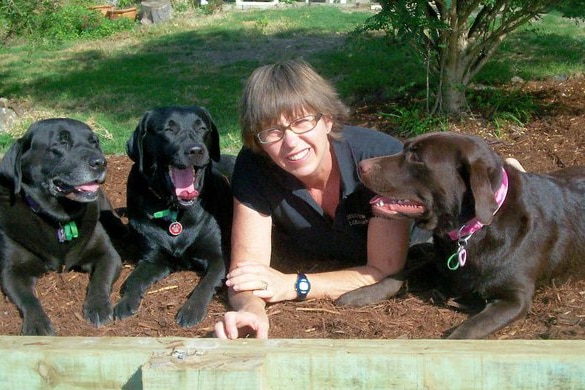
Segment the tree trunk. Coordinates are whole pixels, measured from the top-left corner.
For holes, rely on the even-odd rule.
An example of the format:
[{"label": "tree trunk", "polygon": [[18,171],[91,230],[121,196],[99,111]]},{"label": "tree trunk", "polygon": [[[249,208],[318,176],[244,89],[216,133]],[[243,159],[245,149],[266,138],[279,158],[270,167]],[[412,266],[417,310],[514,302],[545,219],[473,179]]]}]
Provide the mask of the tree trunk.
[{"label": "tree trunk", "polygon": [[469,66],[469,56],[467,52],[469,48],[470,42],[464,38],[464,31],[461,30],[457,31],[457,25],[453,24],[452,28],[449,34],[444,35],[441,39],[444,43],[443,49],[438,52],[439,57],[438,61],[441,65],[439,69],[439,97],[441,104],[441,111],[445,112],[452,115],[459,115],[466,111],[467,107],[465,92],[467,83],[466,76]]}]

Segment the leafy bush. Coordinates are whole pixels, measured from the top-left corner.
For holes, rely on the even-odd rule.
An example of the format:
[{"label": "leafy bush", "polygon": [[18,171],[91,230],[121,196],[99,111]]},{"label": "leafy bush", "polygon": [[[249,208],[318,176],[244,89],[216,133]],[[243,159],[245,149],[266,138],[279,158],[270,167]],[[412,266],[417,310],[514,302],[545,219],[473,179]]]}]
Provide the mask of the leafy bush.
[{"label": "leafy bush", "polygon": [[113,20],[104,17],[98,12],[87,8],[83,1],[71,1],[64,5],[56,4],[52,0],[0,0],[0,27],[4,29],[3,35],[7,38],[22,38],[33,41],[52,42],[68,41],[83,38],[89,38],[93,39],[106,37],[120,31],[131,29],[135,24],[132,20],[125,18]]},{"label": "leafy bush", "polygon": [[415,106],[409,108],[397,107],[391,113],[379,113],[379,115],[390,120],[396,128],[396,132],[401,136],[406,137],[414,137],[428,132],[437,131],[445,131],[448,127],[448,121],[447,117],[435,115],[431,116],[426,113],[426,111]]},{"label": "leafy bush", "polygon": [[0,17],[3,22],[4,34],[6,37],[29,36],[39,29],[39,24],[41,20],[40,16],[48,14],[54,11],[55,6],[53,1],[49,0],[0,0]]},{"label": "leafy bush", "polygon": [[534,101],[532,96],[519,90],[507,90],[494,88],[477,91],[470,95],[470,101],[473,106],[478,108],[484,118],[490,121],[497,127],[501,127],[505,123],[510,122],[521,126],[531,120],[538,108],[537,104]]}]

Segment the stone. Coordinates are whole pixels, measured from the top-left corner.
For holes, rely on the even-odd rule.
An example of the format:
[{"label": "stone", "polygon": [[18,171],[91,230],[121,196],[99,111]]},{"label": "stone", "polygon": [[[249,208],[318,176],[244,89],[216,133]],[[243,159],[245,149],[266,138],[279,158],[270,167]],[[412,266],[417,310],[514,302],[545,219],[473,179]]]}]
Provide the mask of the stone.
[{"label": "stone", "polygon": [[8,105],[8,99],[4,98],[0,98],[0,133],[4,133],[8,131],[13,127],[14,127],[17,121],[18,117],[17,113],[12,109]]},{"label": "stone", "polygon": [[171,4],[169,0],[152,0],[150,1],[145,1],[141,2],[142,15],[141,18],[141,23],[146,24],[150,24],[163,22],[171,19],[173,10]]}]

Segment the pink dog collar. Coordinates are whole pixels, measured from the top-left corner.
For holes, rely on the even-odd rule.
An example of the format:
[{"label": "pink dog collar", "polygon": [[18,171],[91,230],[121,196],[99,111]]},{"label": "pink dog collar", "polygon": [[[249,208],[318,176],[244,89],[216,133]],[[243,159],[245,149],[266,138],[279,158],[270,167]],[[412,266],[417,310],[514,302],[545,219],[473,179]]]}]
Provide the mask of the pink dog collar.
[{"label": "pink dog collar", "polygon": [[[467,242],[475,232],[481,229],[485,225],[476,218],[474,218],[458,229],[448,233],[449,237],[454,241],[458,241],[458,247],[455,253],[448,258],[447,263],[448,268],[453,271],[465,265],[467,257],[467,253],[466,248]],[[506,171],[502,169],[503,176],[500,188],[495,192],[494,196],[498,206],[497,207],[493,214],[495,215],[500,208],[506,198],[508,187],[508,177]]]},{"label": "pink dog collar", "polygon": [[[459,229],[448,232],[449,236],[453,241],[461,239],[463,237],[471,235],[480,229],[485,225],[476,218],[473,218]],[[506,171],[502,168],[502,175],[503,173],[502,182],[500,188],[495,192],[494,196],[498,206],[494,212],[494,216],[495,215],[503,203],[507,194],[508,186],[508,177]]]}]

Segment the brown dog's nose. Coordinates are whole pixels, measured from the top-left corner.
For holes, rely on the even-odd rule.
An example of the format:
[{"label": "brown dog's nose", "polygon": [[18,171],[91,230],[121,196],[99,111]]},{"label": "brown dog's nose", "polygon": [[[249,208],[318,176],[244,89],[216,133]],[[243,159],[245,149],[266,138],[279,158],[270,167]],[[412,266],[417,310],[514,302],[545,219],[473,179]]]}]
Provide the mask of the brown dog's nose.
[{"label": "brown dog's nose", "polygon": [[359,164],[359,171],[360,175],[366,175],[373,170],[373,164],[374,166],[372,159],[368,159],[366,160],[362,160]]}]

